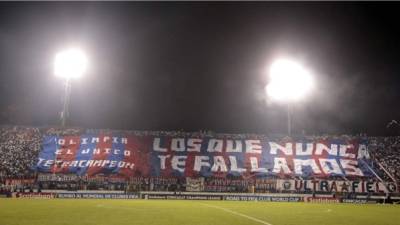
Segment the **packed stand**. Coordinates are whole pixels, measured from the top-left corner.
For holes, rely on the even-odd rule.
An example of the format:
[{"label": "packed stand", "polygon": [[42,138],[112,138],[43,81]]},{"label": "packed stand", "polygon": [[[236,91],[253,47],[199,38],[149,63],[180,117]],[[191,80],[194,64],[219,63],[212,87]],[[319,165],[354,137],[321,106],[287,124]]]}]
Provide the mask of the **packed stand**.
[{"label": "packed stand", "polygon": [[16,177],[31,176],[32,174],[30,168],[34,166],[41,147],[41,134],[37,128],[12,127],[1,127],[0,130],[0,176],[7,177]]},{"label": "packed stand", "polygon": [[[400,136],[395,136],[393,137],[373,137],[369,138],[369,151],[373,160],[377,163],[381,164],[381,166],[377,165],[376,167],[383,167],[385,171],[382,172],[384,180],[392,180],[392,176],[398,183],[400,180]],[[388,172],[391,176],[387,175]]]},{"label": "packed stand", "polygon": [[[41,143],[43,135],[73,135],[107,133],[120,133],[126,135],[147,136],[145,135],[180,137],[208,137],[238,139],[248,138],[261,139],[274,136],[270,136],[259,134],[217,134],[211,131],[188,132],[180,131],[131,131],[100,129],[93,129],[71,128],[65,129],[52,127],[48,128],[16,127],[11,127],[0,127],[0,184],[3,185],[1,190],[4,191],[5,178],[30,178],[34,177],[34,173],[30,168],[34,166],[41,148]],[[77,189],[92,190],[112,190],[147,191],[158,190],[162,191],[171,190],[185,190],[185,179],[169,178],[155,178],[133,177],[128,181],[115,179],[111,177],[97,177],[93,178],[83,177],[66,177],[63,175],[55,175],[55,177],[45,178],[40,179],[36,176],[38,189],[66,189],[73,190]],[[369,145],[369,151],[373,160],[372,167],[377,170],[378,175],[386,181],[392,181],[392,177],[399,181],[400,179],[400,137],[368,137]],[[269,192],[274,189],[269,182],[269,179],[247,179],[249,180],[238,179],[206,178],[204,182],[204,190],[212,192],[245,192],[249,191],[260,192]],[[349,139],[357,137],[365,137],[365,135],[349,136],[342,135],[340,136],[323,135],[321,136],[307,136],[306,138],[311,140],[331,138],[342,138]],[[15,184],[12,188],[24,188],[24,184]],[[281,136],[279,138],[286,138]]]}]

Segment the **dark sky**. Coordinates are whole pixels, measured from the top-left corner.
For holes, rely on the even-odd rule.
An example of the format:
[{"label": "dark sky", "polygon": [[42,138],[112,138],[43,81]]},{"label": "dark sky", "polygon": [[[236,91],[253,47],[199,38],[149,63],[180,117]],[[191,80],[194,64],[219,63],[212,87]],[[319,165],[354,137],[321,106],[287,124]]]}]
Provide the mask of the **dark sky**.
[{"label": "dark sky", "polygon": [[56,52],[72,45],[79,46],[87,52],[90,62],[89,71],[83,79],[73,81],[72,88],[70,125],[91,128],[133,129],[144,130],[175,130],[196,131],[203,129],[233,133],[284,133],[286,129],[286,105],[267,104],[264,91],[267,80],[266,68],[277,56],[289,56],[297,59],[313,71],[318,86],[311,97],[293,106],[293,126],[296,133],[304,130],[309,134],[332,133],[356,133],[365,132],[371,135],[387,134],[386,124],[393,119],[399,119],[400,72],[400,3],[352,3],[250,2],[198,3],[112,2],[45,2],[0,2],[0,124],[47,125],[57,125],[63,91],[62,81],[53,75],[53,60]]}]

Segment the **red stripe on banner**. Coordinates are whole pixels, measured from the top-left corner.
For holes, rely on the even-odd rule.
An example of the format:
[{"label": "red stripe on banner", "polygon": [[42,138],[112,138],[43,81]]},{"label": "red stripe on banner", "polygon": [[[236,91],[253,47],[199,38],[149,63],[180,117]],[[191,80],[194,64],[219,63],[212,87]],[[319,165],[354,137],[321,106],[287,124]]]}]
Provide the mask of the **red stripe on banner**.
[{"label": "red stripe on banner", "polygon": [[[293,154],[291,155],[287,155],[283,157],[285,157],[289,168],[292,172],[292,174],[295,174],[295,169],[294,160],[295,156],[294,156],[295,154],[296,142],[291,139],[288,143],[291,143],[293,147],[292,146],[293,152]],[[288,175],[291,177],[294,175]],[[284,147],[286,144],[285,142]]]},{"label": "red stripe on banner", "polygon": [[[230,169],[230,163],[228,154],[226,152],[226,148],[227,144],[226,143],[226,139],[223,139],[222,153],[216,153],[212,154],[212,157],[217,156],[222,156],[223,158],[228,172]],[[213,173],[213,176],[219,178],[226,178],[227,172],[223,172],[219,170],[218,171]],[[215,163],[213,158],[209,160],[213,161]],[[211,163],[211,167],[213,166]]]},{"label": "red stripe on banner", "polygon": [[197,175],[197,173],[193,170],[194,164],[195,155],[199,153],[196,152],[188,152],[186,161],[185,168],[184,176],[187,177],[196,177]]},{"label": "red stripe on banner", "polygon": [[[194,166],[195,156],[199,154],[199,152],[191,151],[187,151],[187,157],[185,165],[185,170],[184,175],[185,177],[189,177],[194,178],[192,177],[197,177],[198,173],[193,170]],[[188,146],[189,138],[186,140],[187,149],[189,148]],[[199,139],[197,138],[192,138],[195,139]],[[195,143],[198,144],[198,142]],[[200,143],[202,143],[201,141]]]},{"label": "red stripe on banner", "polygon": [[[96,152],[94,149],[93,153],[93,157],[92,158],[93,162],[92,166],[88,168],[87,173],[90,177],[90,175],[94,175],[101,172],[103,168],[102,164],[100,165],[96,164],[96,160],[98,162],[100,162],[100,159],[103,162],[107,159],[110,153],[107,153],[106,149],[108,148],[111,149],[112,147],[112,141],[111,139],[104,142],[104,137],[109,135],[100,134],[99,136],[98,134],[99,139],[99,143],[97,143],[96,148]],[[103,165],[106,166],[104,167],[108,166],[108,164]]]},{"label": "red stripe on banner", "polygon": [[262,167],[261,162],[261,154],[253,153],[245,153],[245,142],[244,145],[243,149],[244,159],[244,164],[243,168],[247,168],[246,172],[242,174],[244,178],[248,178],[252,177],[258,173],[256,172],[252,172],[252,167],[250,157],[255,157],[257,160],[258,168]]},{"label": "red stripe on banner", "polygon": [[[127,144],[125,144],[125,150],[130,152],[130,155],[125,155],[123,161],[124,166],[119,170],[119,175],[126,177],[132,177],[132,176],[136,177],[149,176],[149,168],[150,164],[149,155],[150,142],[152,142],[148,140],[152,138],[147,137],[127,136]],[[133,169],[130,167],[133,163]]]},{"label": "red stripe on banner", "polygon": [[140,140],[136,142],[140,143],[139,144],[140,153],[137,158],[137,163],[142,165],[141,166],[140,168],[141,170],[143,175],[148,177],[150,176],[151,166],[151,159],[153,142],[153,138],[148,136],[146,137],[140,137]]},{"label": "red stripe on banner", "polygon": [[[124,177],[129,177],[134,176],[134,172],[138,170],[138,166],[140,166],[135,160],[136,156],[140,150],[138,147],[138,142],[134,136],[128,136],[127,139],[127,144],[125,144],[124,149],[125,151],[129,152],[129,155],[124,155],[124,157],[122,161],[122,168],[120,168],[118,174],[119,174]],[[133,168],[132,170],[130,166],[133,164]]]},{"label": "red stripe on banner", "polygon": [[[287,165],[291,172],[290,174],[285,174],[282,169],[278,175],[278,176],[282,178],[293,178],[293,175],[295,175],[295,169],[293,161],[294,158],[293,155],[287,155],[281,151],[278,151],[277,156],[277,157],[284,158],[286,161]],[[284,147],[285,147],[287,143],[292,143],[293,147],[293,154],[295,154],[295,141],[294,143],[291,139],[287,139],[285,140],[281,140],[278,144]]]},{"label": "red stripe on banner", "polygon": [[328,147],[329,148],[331,148],[331,142],[325,139],[320,139],[322,140],[317,140],[314,144],[315,149],[314,147],[313,155],[312,155],[314,159],[316,159],[321,158],[326,159],[330,158],[330,156],[327,151],[322,151],[322,154],[321,155],[317,155],[315,154],[316,150],[317,143],[322,144]]},{"label": "red stripe on banner", "polygon": [[324,173],[321,166],[320,167],[319,159],[324,159],[335,158],[335,156],[330,156],[328,152],[323,150],[321,155],[314,154],[316,153],[317,143],[323,144],[329,148],[331,148],[331,142],[326,139],[320,139],[322,140],[318,140],[313,143],[313,153],[311,157],[311,159],[314,159],[318,166],[321,172],[321,174],[315,174],[313,175],[317,178],[324,178],[328,176],[328,175]]},{"label": "red stripe on banner", "polygon": [[143,175],[148,177],[150,176],[151,166],[151,157],[153,149],[152,150],[153,142],[153,138],[148,136],[146,137],[140,137],[140,140],[137,142],[140,144],[139,147],[141,151],[137,158],[137,163],[141,162],[142,167],[141,168],[142,173]]}]

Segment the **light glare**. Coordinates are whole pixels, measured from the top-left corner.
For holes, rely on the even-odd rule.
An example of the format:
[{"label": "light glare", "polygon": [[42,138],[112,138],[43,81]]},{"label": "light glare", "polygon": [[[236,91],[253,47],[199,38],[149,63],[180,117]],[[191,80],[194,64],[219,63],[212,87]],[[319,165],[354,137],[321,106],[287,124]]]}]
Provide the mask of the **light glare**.
[{"label": "light glare", "polygon": [[274,100],[281,101],[293,101],[298,100],[304,97],[309,93],[313,86],[314,81],[310,73],[299,64],[293,61],[288,60],[284,59],[280,59],[273,63],[270,69],[270,81],[266,88],[266,94]]},{"label": "light glare", "polygon": [[75,78],[81,77],[85,72],[87,68],[87,63],[88,61],[86,55],[81,50],[77,49],[68,49],[68,50],[58,53],[55,58],[54,71],[55,75],[58,76],[66,78],[66,79]]}]

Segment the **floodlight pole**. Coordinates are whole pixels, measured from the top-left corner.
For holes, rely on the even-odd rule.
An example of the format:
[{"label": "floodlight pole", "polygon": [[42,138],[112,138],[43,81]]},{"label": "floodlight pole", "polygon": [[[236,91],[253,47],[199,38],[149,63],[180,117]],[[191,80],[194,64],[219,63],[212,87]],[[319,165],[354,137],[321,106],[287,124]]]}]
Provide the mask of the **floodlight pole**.
[{"label": "floodlight pole", "polygon": [[67,120],[67,119],[69,116],[69,105],[70,97],[71,87],[70,78],[65,78],[65,84],[64,82],[65,87],[63,103],[63,110],[61,114],[61,126],[64,127],[65,127]]},{"label": "floodlight pole", "polygon": [[291,134],[292,127],[291,124],[291,104],[290,101],[287,105],[287,121],[288,135],[290,138]]}]

